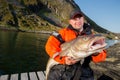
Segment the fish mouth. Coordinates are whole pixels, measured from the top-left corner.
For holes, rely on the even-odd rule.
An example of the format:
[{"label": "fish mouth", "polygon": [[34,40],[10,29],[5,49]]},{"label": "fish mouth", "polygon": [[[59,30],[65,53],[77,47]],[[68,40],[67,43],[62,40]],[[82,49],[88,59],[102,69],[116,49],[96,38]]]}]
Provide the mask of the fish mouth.
[{"label": "fish mouth", "polygon": [[105,38],[103,37],[99,38],[97,38],[92,41],[89,46],[89,49],[90,51],[103,49],[105,48],[107,44],[105,42]]}]

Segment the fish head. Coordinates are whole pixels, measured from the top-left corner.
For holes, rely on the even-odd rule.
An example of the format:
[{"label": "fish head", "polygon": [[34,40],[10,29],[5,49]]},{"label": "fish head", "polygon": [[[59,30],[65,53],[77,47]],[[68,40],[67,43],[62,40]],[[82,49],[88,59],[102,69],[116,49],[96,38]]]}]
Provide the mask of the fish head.
[{"label": "fish head", "polygon": [[97,35],[91,35],[79,36],[78,39],[77,38],[74,44],[74,48],[78,49],[78,51],[92,52],[95,53],[93,52],[98,52],[100,50],[105,48],[107,44],[105,42],[105,37],[101,35],[95,34]]}]

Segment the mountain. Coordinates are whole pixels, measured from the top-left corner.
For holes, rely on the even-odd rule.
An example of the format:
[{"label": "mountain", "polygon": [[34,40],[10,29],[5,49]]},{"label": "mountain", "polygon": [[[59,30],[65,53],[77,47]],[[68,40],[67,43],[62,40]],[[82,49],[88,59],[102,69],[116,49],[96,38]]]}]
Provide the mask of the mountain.
[{"label": "mountain", "polygon": [[[24,31],[34,32],[41,31],[50,31],[57,30],[68,25],[68,21],[69,15],[70,14],[72,10],[76,9],[80,9],[78,5],[73,1],[75,0],[0,0],[0,28],[3,29],[15,30]],[[86,22],[89,22],[93,28],[95,33],[99,33],[103,34],[107,37],[111,39],[113,39],[116,35],[113,33],[105,29],[98,25],[93,21],[86,15],[85,16]]]}]

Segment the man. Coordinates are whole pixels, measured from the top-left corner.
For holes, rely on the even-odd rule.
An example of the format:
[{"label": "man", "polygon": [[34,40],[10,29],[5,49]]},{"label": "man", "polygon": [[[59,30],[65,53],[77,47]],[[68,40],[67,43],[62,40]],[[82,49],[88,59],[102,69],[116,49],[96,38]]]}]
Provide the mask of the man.
[{"label": "man", "polygon": [[75,10],[70,14],[69,25],[67,28],[64,28],[58,31],[59,35],[58,36],[54,35],[51,35],[48,40],[45,47],[47,54],[52,58],[58,62],[59,62],[59,65],[56,65],[52,67],[50,71],[48,76],[48,80],[94,80],[93,73],[92,69],[90,68],[89,64],[91,60],[95,62],[99,62],[103,60],[102,59],[101,57],[106,58],[106,55],[102,55],[100,54],[105,54],[107,53],[103,50],[102,52],[95,54],[97,55],[92,55],[88,57],[85,58],[83,63],[81,64],[75,60],[74,60],[70,57],[66,56],[61,58],[59,55],[60,50],[61,52],[60,45],[63,43],[71,40],[76,38],[78,36],[84,35],[88,35],[92,34],[91,30],[91,26],[89,24],[85,23],[84,22],[84,17],[81,11],[79,10]]}]

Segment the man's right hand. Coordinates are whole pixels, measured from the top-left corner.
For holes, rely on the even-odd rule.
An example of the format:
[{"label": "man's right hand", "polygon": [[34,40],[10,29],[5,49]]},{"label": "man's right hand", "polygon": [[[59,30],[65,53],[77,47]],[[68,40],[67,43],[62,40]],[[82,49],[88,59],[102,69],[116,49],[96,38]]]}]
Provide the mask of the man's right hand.
[{"label": "man's right hand", "polygon": [[71,57],[66,57],[65,60],[65,64],[70,65],[72,65],[76,63],[78,61],[76,60]]}]

